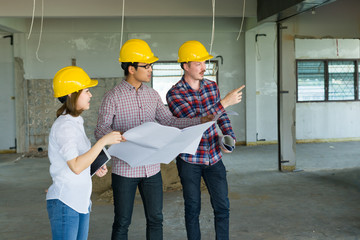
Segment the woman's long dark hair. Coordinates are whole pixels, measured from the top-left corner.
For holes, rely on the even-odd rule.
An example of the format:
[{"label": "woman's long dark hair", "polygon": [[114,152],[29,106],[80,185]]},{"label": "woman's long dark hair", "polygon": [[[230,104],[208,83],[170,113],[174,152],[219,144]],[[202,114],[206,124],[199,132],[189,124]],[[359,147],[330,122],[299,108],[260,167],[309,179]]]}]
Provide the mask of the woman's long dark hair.
[{"label": "woman's long dark hair", "polygon": [[74,117],[75,117],[79,116],[82,112],[84,110],[77,110],[76,108],[76,104],[80,94],[81,94],[82,90],[77,91],[79,92],[70,93],[72,94],[69,96],[66,95],[64,100],[64,97],[60,97],[58,100],[64,104],[57,110],[56,115],[58,118],[60,115],[64,115],[69,114]]}]

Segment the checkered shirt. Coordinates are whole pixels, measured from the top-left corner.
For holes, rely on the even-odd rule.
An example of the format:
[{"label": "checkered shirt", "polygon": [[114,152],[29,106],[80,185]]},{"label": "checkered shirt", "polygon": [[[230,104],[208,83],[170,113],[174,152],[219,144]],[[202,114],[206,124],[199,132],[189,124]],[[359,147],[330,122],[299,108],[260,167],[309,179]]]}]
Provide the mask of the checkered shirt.
[{"label": "checkered shirt", "polygon": [[[198,91],[194,91],[186,81],[182,78],[179,82],[170,89],[166,95],[166,99],[171,112],[177,117],[181,118],[203,116],[210,114],[217,115],[215,114],[223,113],[217,122],[220,129],[224,135],[229,135],[236,139],[229,120],[224,108],[220,102],[220,93],[216,83],[207,79],[203,79],[200,83],[200,88]],[[214,123],[209,129],[205,131],[195,155],[185,154],[180,154],[180,157],[184,160],[189,163],[197,164],[212,165],[221,160],[222,155],[218,141],[220,140]]]},{"label": "checkered shirt", "polygon": [[[156,122],[163,125],[172,126],[180,128],[183,128],[199,124],[200,122],[200,118],[180,118],[174,117],[167,107],[163,103],[159,94],[153,89],[146,85],[142,84],[140,88],[136,91],[135,87],[124,80],[121,83],[105,94],[99,110],[97,125],[95,131],[95,137],[97,140],[106,134],[112,131],[119,131],[123,133],[130,129],[140,125],[146,122]],[[160,164],[155,164],[131,168],[126,162],[112,156],[112,172],[118,175],[132,178],[149,177],[154,175],[160,171]]]}]

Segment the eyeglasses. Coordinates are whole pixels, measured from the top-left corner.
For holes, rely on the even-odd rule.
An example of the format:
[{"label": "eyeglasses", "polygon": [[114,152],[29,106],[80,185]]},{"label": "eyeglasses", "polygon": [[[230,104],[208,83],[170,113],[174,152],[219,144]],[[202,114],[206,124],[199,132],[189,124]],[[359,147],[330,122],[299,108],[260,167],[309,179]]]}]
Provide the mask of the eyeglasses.
[{"label": "eyeglasses", "polygon": [[148,64],[144,65],[138,65],[138,67],[143,67],[141,68],[149,69],[151,67],[152,69],[153,65],[154,64]]}]

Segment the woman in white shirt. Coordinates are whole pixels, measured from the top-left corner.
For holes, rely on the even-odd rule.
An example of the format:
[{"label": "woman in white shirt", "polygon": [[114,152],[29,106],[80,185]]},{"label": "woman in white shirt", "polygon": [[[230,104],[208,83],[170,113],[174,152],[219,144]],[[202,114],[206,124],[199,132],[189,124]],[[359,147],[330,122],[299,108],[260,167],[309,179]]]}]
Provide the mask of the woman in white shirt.
[{"label": "woman in white shirt", "polygon": [[[121,142],[125,140],[119,132],[112,132],[102,137],[92,148],[90,142],[85,133],[83,123],[83,119],[80,115],[82,112],[89,109],[90,105],[91,94],[89,88],[98,85],[98,80],[91,80],[84,70],[79,67],[73,66],[69,66],[58,71],[53,80],[54,97],[58,98],[63,105],[57,110],[57,118],[52,126],[49,137],[48,155],[51,163],[50,170],[50,174],[53,180],[53,184],[49,187],[48,192],[46,197],[48,214],[51,226],[53,240],[63,239],[70,240],[80,240],[87,239],[89,227],[89,213],[91,205],[90,199],[92,188],[92,183],[90,173],[90,166],[101,151],[104,146]],[[100,177],[104,176],[107,172],[106,164],[95,173]]]}]

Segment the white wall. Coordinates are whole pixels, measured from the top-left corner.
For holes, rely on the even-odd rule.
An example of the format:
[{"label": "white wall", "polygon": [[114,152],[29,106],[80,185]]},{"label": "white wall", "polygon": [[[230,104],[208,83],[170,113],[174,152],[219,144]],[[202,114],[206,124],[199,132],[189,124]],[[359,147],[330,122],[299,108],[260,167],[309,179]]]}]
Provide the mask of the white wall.
[{"label": "white wall", "polygon": [[0,113],[0,126],[5,126],[1,130],[0,147],[0,151],[4,150],[8,150],[13,147],[15,147],[15,134],[16,136],[15,127],[15,94],[14,71],[14,67],[12,46],[10,44],[10,38],[3,38],[11,33],[6,33],[0,32],[0,80],[1,84],[0,95]]},{"label": "white wall", "polygon": [[345,139],[352,138],[356,139],[360,138],[360,126],[359,122],[360,116],[360,102],[323,102],[321,103],[298,103],[296,108],[297,114],[296,113],[297,132],[296,130],[297,139],[301,139],[305,140],[312,139]]},{"label": "white wall", "polygon": [[[360,101],[346,101],[344,102],[333,102],[311,103],[297,103],[297,116],[296,120],[297,124],[297,139],[325,139],[348,138],[360,138],[360,126],[357,121],[360,117]],[[357,39],[295,39],[296,59],[360,59],[360,41]]]},{"label": "white wall", "polygon": [[277,140],[277,61],[277,57],[276,24],[269,24],[262,26],[257,30],[257,34],[266,34],[266,36],[258,36],[258,40],[255,44],[256,48],[256,112],[257,117],[256,122],[257,126],[258,140],[272,141]]},{"label": "white wall", "polygon": [[329,39],[325,38],[321,39],[300,39],[296,38],[295,41],[295,49],[296,59],[360,59],[360,39],[332,39],[334,38]]},{"label": "white wall", "polygon": [[[357,11],[360,7],[360,0],[340,0],[316,9],[315,14],[310,11],[299,15],[282,22],[283,27],[289,26],[289,29],[283,31],[285,39],[296,44],[296,58],[300,59],[317,58],[359,58],[360,52],[359,46],[360,30],[360,16]],[[247,90],[256,91],[256,96],[251,95],[255,93],[246,93],[247,99],[256,103],[246,103],[247,119],[246,128],[248,137],[246,142],[252,142],[256,140],[254,136],[258,132],[258,139],[264,139],[269,142],[277,139],[276,93],[276,73],[274,67],[276,63],[276,34],[275,25],[263,24],[247,32],[246,43],[246,80]],[[360,101],[355,102],[311,103],[296,103],[296,139],[309,140],[313,139],[356,138],[360,137],[360,128],[355,119],[359,119]],[[258,37],[258,46],[255,45],[254,35],[266,33],[267,37]],[[260,60],[257,55],[256,48],[260,50]],[[328,39],[327,41],[317,42],[321,39]],[[286,52],[282,54],[294,55]],[[256,109],[256,113],[250,112]],[[338,38],[338,45],[335,44]],[[297,75],[293,71],[293,76]]]},{"label": "white wall", "polygon": [[264,141],[273,141],[277,139],[277,72],[276,57],[277,53],[276,40],[276,23],[267,23],[250,30],[246,32],[246,114],[247,118],[246,129],[246,143],[249,145],[253,144],[259,140]]}]

